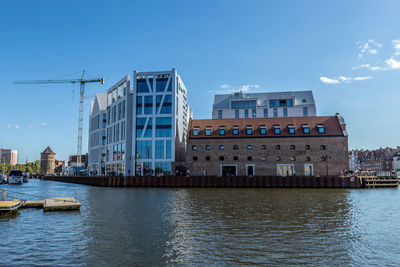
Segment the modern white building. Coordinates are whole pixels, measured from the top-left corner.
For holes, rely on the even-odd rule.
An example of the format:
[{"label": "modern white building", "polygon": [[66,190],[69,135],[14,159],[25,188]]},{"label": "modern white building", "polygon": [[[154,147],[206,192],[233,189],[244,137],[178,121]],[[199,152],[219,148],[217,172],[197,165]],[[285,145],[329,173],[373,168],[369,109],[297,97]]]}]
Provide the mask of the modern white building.
[{"label": "modern white building", "polygon": [[134,108],[133,113],[133,131],[134,141],[132,144],[134,153],[135,169],[135,174],[148,175],[158,175],[166,173],[174,172],[176,167],[185,161],[187,132],[189,120],[191,116],[191,112],[187,100],[187,90],[182,80],[174,68],[170,71],[148,72],[141,72],[135,71],[133,77],[133,89],[134,93],[133,104]]},{"label": "modern white building", "polygon": [[128,75],[122,79],[108,90],[107,94],[97,95],[91,107],[89,134],[89,159],[88,170],[90,174],[105,175],[159,175],[169,173],[182,166],[185,160],[187,131],[191,112],[187,100],[187,90],[175,68],[169,71],[143,72],[134,71],[132,81]]},{"label": "modern white building", "polygon": [[221,94],[215,95],[212,114],[212,119],[231,118],[249,118],[272,117],[292,117],[313,116],[317,115],[315,102],[312,91],[294,91],[290,92],[248,93],[237,92],[232,94]]},{"label": "modern white building", "polygon": [[0,163],[8,163],[14,166],[15,165],[18,163],[18,150],[10,149],[6,149],[0,148]]}]

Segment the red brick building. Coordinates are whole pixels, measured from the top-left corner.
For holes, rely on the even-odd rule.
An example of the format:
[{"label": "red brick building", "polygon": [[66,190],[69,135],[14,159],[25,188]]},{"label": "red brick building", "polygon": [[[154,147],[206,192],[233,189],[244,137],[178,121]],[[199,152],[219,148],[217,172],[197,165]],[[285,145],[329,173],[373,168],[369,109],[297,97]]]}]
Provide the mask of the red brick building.
[{"label": "red brick building", "polygon": [[280,175],[284,176],[299,175],[338,175],[343,170],[348,169],[348,139],[345,122],[341,115],[336,114],[336,116],[322,117],[293,117],[226,119],[190,120],[187,156],[185,167],[194,175],[202,175],[204,170],[210,175]]}]

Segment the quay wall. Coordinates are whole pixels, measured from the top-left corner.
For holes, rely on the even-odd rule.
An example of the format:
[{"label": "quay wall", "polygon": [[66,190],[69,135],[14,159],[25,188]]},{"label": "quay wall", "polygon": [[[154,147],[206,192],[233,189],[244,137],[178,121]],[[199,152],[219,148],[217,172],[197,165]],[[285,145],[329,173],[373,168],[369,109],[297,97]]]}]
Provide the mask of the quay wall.
[{"label": "quay wall", "polygon": [[161,176],[159,177],[153,176],[67,176],[43,176],[43,180],[55,181],[72,183],[96,186],[111,187],[201,187],[226,188],[361,188],[362,184],[360,179],[356,177],[322,176],[321,177],[311,176],[293,176],[289,177],[271,176],[225,176],[221,177],[217,176]]}]

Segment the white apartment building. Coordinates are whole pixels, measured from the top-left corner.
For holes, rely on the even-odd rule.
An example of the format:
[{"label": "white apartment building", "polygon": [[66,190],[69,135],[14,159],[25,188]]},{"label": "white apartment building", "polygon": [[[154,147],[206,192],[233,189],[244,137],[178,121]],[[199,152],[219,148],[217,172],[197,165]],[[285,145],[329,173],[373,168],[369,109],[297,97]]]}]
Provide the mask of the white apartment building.
[{"label": "white apartment building", "polygon": [[170,71],[146,72],[134,71],[131,84],[130,76],[126,76],[107,91],[107,95],[99,93],[92,104],[90,117],[89,136],[89,159],[88,170],[90,174],[105,175],[158,175],[170,173],[176,165],[185,162],[187,130],[191,112],[187,100],[187,90],[175,68]]},{"label": "white apartment building", "polygon": [[272,117],[292,117],[313,116],[317,115],[315,102],[312,91],[295,91],[291,92],[249,93],[238,92],[231,94],[221,94],[215,95],[212,114],[212,119],[231,118],[249,118]]}]

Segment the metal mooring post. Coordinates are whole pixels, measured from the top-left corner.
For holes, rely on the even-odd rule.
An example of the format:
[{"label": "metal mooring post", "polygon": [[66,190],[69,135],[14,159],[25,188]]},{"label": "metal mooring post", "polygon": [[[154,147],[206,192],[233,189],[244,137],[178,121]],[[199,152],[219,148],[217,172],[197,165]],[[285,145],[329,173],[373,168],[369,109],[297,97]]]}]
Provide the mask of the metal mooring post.
[{"label": "metal mooring post", "polygon": [[2,201],[6,201],[6,194],[7,190],[8,189],[4,188],[2,190]]}]

